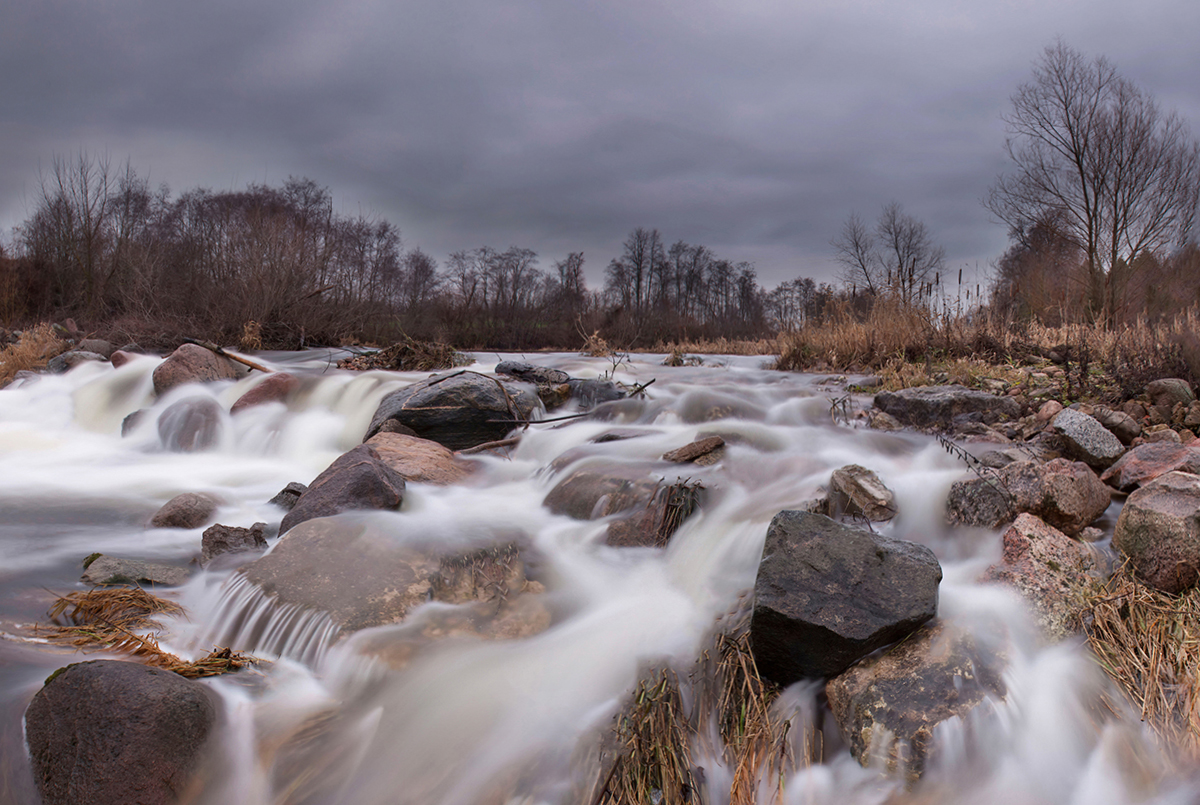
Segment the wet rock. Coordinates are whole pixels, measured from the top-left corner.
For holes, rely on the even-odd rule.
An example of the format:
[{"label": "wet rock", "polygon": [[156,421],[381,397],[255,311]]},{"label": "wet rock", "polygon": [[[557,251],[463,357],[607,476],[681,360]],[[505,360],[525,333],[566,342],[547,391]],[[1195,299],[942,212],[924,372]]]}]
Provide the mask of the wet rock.
[{"label": "wet rock", "polygon": [[94,353],[100,355],[103,360],[109,360],[115,351],[115,346],[106,340],[90,338],[81,340],[77,346],[78,350]]},{"label": "wet rock", "polygon": [[590,442],[596,444],[601,444],[616,441],[621,441],[629,439],[642,437],[653,434],[658,433],[657,431],[633,429],[616,428],[604,432],[591,439]]},{"label": "wet rock", "polygon": [[290,511],[294,508],[301,495],[309,488],[305,485],[298,482],[290,482],[281,491],[271,498],[268,502],[284,509]]},{"label": "wet rock", "polygon": [[514,541],[471,549],[409,544],[359,522],[319,518],[301,524],[282,537],[272,551],[241,569],[246,577],[284,605],[291,604],[327,613],[343,632],[402,622],[410,611],[430,600],[472,606],[475,615],[502,616],[510,602],[531,588],[521,548]]},{"label": "wet rock", "polygon": [[962,525],[985,528],[997,528],[1014,520],[1017,514],[1016,502],[996,474],[983,477],[975,476],[954,482],[947,497],[946,512],[947,522],[952,525]]},{"label": "wet rock", "polygon": [[248,370],[228,359],[217,355],[209,349],[193,344],[184,344],[177,349],[161,364],[153,371],[153,383],[155,392],[160,395],[182,384],[236,379],[245,375]]},{"label": "wet rock", "polygon": [[1200,475],[1175,471],[1164,474],[1140,487],[1129,496],[1118,519],[1113,538],[1113,546],[1129,558],[1138,577],[1154,588],[1174,595],[1194,586],[1200,573]]},{"label": "wet rock", "polygon": [[110,356],[109,361],[114,368],[119,368],[128,363],[137,356],[133,353],[122,350],[116,350]]},{"label": "wet rock", "polygon": [[1011,398],[968,389],[959,385],[944,386],[928,386],[905,389],[895,392],[882,392],[874,397],[874,405],[906,426],[926,428],[949,428],[957,415],[979,413],[984,424],[992,424],[1005,418],[1014,420],[1020,417],[1020,405]]},{"label": "wet rock", "polygon": [[177,586],[185,583],[191,574],[184,568],[130,559],[125,559],[101,555],[95,555],[85,562],[85,569],[81,579],[84,583],[92,585],[115,585],[128,584],[141,585],[158,584],[166,586]]},{"label": "wet rock", "polygon": [[158,434],[165,449],[172,452],[194,452],[206,450],[216,444],[220,436],[222,417],[222,410],[216,401],[206,396],[196,396],[181,400],[167,407],[159,416],[157,423]]},{"label": "wet rock", "polygon": [[1007,690],[1002,676],[1007,662],[1000,653],[980,645],[968,632],[941,621],[926,625],[895,646],[866,659],[828,682],[826,692],[830,708],[854,757],[864,766],[880,759],[888,769],[912,779],[919,778],[938,746],[932,740],[935,727],[950,718],[963,717],[986,700],[1004,700]]},{"label": "wet rock", "polygon": [[599,405],[624,399],[628,395],[616,383],[610,380],[596,379],[572,379],[567,382],[570,399],[575,401],[581,411],[588,411]]},{"label": "wet rock", "polygon": [[501,361],[494,369],[495,373],[509,376],[521,381],[541,385],[556,385],[565,384],[570,379],[568,374],[561,370],[540,366],[518,361]]},{"label": "wet rock", "polygon": [[285,402],[299,387],[300,383],[299,378],[285,372],[275,372],[267,376],[235,401],[230,410],[230,414],[235,414],[247,408],[271,402]]},{"label": "wet rock", "polygon": [[657,492],[658,482],[649,477],[647,470],[641,466],[628,466],[612,465],[597,469],[583,469],[573,472],[553,487],[542,503],[554,514],[563,514],[579,520],[595,519],[628,510],[644,508]]},{"label": "wet rock", "polygon": [[1030,513],[1072,537],[1104,514],[1111,501],[1110,489],[1096,476],[1086,464],[1060,458],[1044,463],[1033,461],[1015,462],[999,471],[999,481],[1013,497],[1016,511]]},{"label": "wet rock", "polygon": [[895,417],[883,411],[873,410],[868,415],[868,426],[873,429],[887,431],[895,431],[903,429],[903,425]]},{"label": "wet rock", "polygon": [[1114,434],[1123,445],[1129,446],[1134,439],[1141,435],[1142,431],[1140,424],[1127,414],[1104,406],[1095,406],[1091,413],[1104,427]]},{"label": "wet rock", "polygon": [[171,672],[130,662],[99,660],[70,665],[52,675],[31,701],[25,713],[25,730],[35,780],[44,805],[116,805],[120,803],[171,804],[181,801],[196,786],[210,736],[214,731],[220,710],[214,694],[207,687]]},{"label": "wet rock", "polygon": [[129,414],[122,420],[121,431],[121,437],[127,436],[139,425],[150,409],[139,409]]},{"label": "wet rock", "polygon": [[894,494],[882,482],[875,473],[859,465],[853,464],[835,470],[830,479],[828,495],[828,510],[832,513],[864,518],[869,521],[876,522],[891,520],[896,514]]},{"label": "wet rock", "polygon": [[1144,443],[1133,447],[1101,475],[1099,479],[1123,492],[1129,492],[1169,472],[1180,471],[1200,475],[1200,450],[1170,442]]},{"label": "wet rock", "polygon": [[763,676],[784,686],[803,678],[837,675],[866,655],[913,632],[936,614],[938,587],[943,572],[929,548],[842,525],[822,515],[787,510],[776,515],[769,528],[755,586],[755,602],[751,625],[751,643],[758,668]]},{"label": "wet rock", "polygon": [[266,550],[267,545],[265,534],[266,523],[258,522],[247,528],[217,524],[206,529],[202,535],[202,546],[201,563],[206,564],[219,555]]},{"label": "wet rock", "polygon": [[618,519],[609,524],[606,535],[606,544],[615,547],[664,547],[685,520],[702,507],[705,490],[699,483],[681,482],[661,485],[645,508],[630,516]]},{"label": "wet rock", "polygon": [[1164,407],[1170,410],[1177,404],[1182,403],[1185,407],[1190,405],[1196,398],[1190,385],[1187,381],[1177,378],[1165,378],[1152,381],[1145,387],[1145,393],[1154,407]]},{"label": "wet rock", "polygon": [[477,373],[464,371],[452,374],[440,375],[395,391],[384,397],[376,411],[364,439],[368,440],[380,431],[385,421],[394,420],[412,429],[415,435],[437,442],[452,450],[459,450],[501,439],[521,422],[529,420],[543,405],[527,387]]},{"label": "wet rock", "polygon": [[662,459],[677,463],[685,463],[698,462],[703,458],[711,455],[715,452],[724,448],[725,440],[719,436],[710,436],[700,438],[687,445],[663,454]]},{"label": "wet rock", "polygon": [[157,528],[179,528],[188,529],[197,528],[211,521],[221,501],[215,496],[203,493],[189,493],[180,494],[170,499],[150,518],[149,526]]},{"label": "wet rock", "polygon": [[405,481],[399,474],[384,462],[372,447],[360,445],[339,457],[311,483],[282,521],[279,533],[285,533],[300,523],[313,518],[330,516],[347,510],[366,509],[395,510],[401,506],[405,491]]},{"label": "wet rock", "polygon": [[1114,463],[1124,453],[1124,448],[1118,438],[1093,417],[1073,409],[1065,409],[1052,420],[1052,426],[1055,432],[1062,437],[1071,456],[1086,463],[1091,467],[1102,470]]},{"label": "wet rock", "polygon": [[979,581],[1004,583],[1014,588],[1029,602],[1043,637],[1050,642],[1057,642],[1075,633],[1079,626],[1078,592],[1098,566],[1095,555],[1088,548],[1030,514],[1022,512],[1004,534],[1002,561],[986,570]]},{"label": "wet rock", "polygon": [[437,442],[397,433],[379,433],[367,441],[366,445],[375,449],[381,459],[407,481],[440,485],[454,484],[467,477],[471,471],[469,462],[456,458],[453,452]]},{"label": "wet rock", "polygon": [[47,372],[54,374],[61,374],[84,363],[93,362],[107,362],[107,357],[93,352],[80,349],[74,349],[51,358],[47,363],[46,368]]}]

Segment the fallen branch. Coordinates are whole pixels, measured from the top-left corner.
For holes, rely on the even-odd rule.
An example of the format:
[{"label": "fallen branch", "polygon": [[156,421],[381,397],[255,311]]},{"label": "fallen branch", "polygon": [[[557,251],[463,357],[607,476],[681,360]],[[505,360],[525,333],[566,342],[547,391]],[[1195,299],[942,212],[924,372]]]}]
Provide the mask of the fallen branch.
[{"label": "fallen branch", "polygon": [[499,449],[516,445],[521,441],[519,436],[488,442],[473,447],[462,449],[457,452],[461,455],[472,455],[482,453],[490,450]]},{"label": "fallen branch", "polygon": [[273,372],[269,368],[243,357],[228,352],[221,347],[213,343],[196,339],[188,338],[183,338],[185,342],[197,345],[210,350],[219,356],[235,361],[251,368],[268,374]]}]

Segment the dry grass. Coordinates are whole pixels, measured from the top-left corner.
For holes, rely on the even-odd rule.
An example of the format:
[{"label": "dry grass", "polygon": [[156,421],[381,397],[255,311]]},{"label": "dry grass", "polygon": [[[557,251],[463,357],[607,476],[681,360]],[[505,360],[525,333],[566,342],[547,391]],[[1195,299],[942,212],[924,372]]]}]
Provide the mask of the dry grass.
[{"label": "dry grass", "polygon": [[422,342],[405,336],[405,339],[384,349],[347,358],[338,362],[338,368],[355,370],[432,371],[450,368],[471,362],[449,345],[435,342]]},{"label": "dry grass", "polygon": [[48,613],[54,625],[48,629],[49,640],[71,645],[81,649],[111,650],[130,655],[147,665],[172,671],[188,678],[208,677],[235,671],[257,662],[255,658],[224,648],[216,648],[205,657],[195,661],[187,661],[161,649],[154,637],[136,632],[160,628],[153,616],[181,614],[183,610],[178,604],[152,595],[141,588],[133,587],[76,592],[59,598]]},{"label": "dry grass", "polygon": [[68,347],[67,343],[57,337],[52,326],[48,323],[42,323],[24,331],[16,344],[10,344],[0,352],[0,384],[4,384],[12,380],[19,371],[42,369],[50,359],[65,351]]},{"label": "dry grass", "polygon": [[[773,713],[771,706],[779,691],[759,677],[750,648],[747,623],[744,617],[735,628],[719,631],[690,673],[682,677],[671,669],[655,669],[644,676],[613,728],[618,755],[601,786],[595,803],[642,805],[661,802],[726,801],[738,805],[760,802],[760,792],[764,784],[775,792],[768,802],[781,801],[783,776],[795,766],[788,721]],[[709,797],[697,797],[698,789],[710,784],[694,759],[692,751],[715,738],[719,744],[714,749],[733,778],[728,798],[715,792]],[[806,741],[804,761],[809,760],[810,743]]]},{"label": "dry grass", "polygon": [[259,351],[263,348],[262,331],[262,326],[256,321],[250,320],[244,323],[242,333],[238,341],[238,347],[240,351],[247,352]]},{"label": "dry grass", "polygon": [[617,351],[609,345],[605,339],[600,335],[599,330],[594,330],[591,335],[581,332],[585,340],[584,346],[580,349],[580,354],[587,357],[610,357],[616,354]]},{"label": "dry grass", "polygon": [[1089,644],[1101,667],[1120,687],[1134,707],[1158,737],[1164,749],[1184,763],[1200,763],[1200,587],[1180,596],[1171,596],[1154,590],[1134,579],[1131,568],[1126,564],[1106,584],[1097,586],[1088,593],[1085,614]]},{"label": "dry grass", "polygon": [[749,355],[779,355],[782,343],[780,339],[759,339],[753,340],[722,338],[714,339],[661,342],[655,345],[651,351],[682,355],[690,354]]}]

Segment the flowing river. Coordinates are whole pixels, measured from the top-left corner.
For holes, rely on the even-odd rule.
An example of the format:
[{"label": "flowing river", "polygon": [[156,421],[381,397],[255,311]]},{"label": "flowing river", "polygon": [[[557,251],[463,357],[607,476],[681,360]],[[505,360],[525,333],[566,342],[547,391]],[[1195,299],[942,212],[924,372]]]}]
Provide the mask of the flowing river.
[{"label": "flowing river", "polygon": [[[848,754],[814,684],[793,685],[777,703],[800,729],[824,730],[824,759],[789,770],[781,786],[763,783],[758,801],[796,803],[1194,803],[1198,788],[1169,769],[1134,714],[1099,717],[1090,706],[1105,679],[1080,641],[1041,647],[1017,596],[974,580],[1000,556],[999,532],[946,527],[944,497],[965,466],[929,436],[877,432],[832,410],[844,387],[812,376],[771,371],[760,357],[707,357],[700,366],[665,367],[661,355],[635,355],[614,372],[623,383],[655,381],[641,399],[621,403],[604,417],[531,425],[511,453],[473,457],[479,468],[467,482],[444,487],[411,482],[401,511],[348,515],[348,522],[399,542],[430,537],[466,544],[517,536],[535,546],[553,620],[548,629],[521,639],[414,641],[412,626],[383,626],[346,636],[318,614],[275,607],[227,565],[198,569],[184,587],[155,590],[182,603],[188,615],[164,621],[163,647],[196,658],[218,644],[273,661],[250,671],[205,680],[224,704],[216,772],[200,797],[203,803],[390,803],[573,802],[579,787],[578,748],[605,730],[649,663],[688,668],[722,614],[735,610],[753,584],[768,523],[775,514],[818,497],[832,470],[854,462],[875,471],[896,496],[898,517],[876,530],[931,547],[943,566],[938,615],[990,642],[1005,636],[1007,697],[987,704],[990,719],[945,722],[935,733],[939,760],[911,792],[876,766],[864,768]],[[223,500],[215,521],[229,525],[278,524],[284,512],[267,501],[290,481],[308,482],[361,439],[382,396],[428,374],[339,371],[329,352],[263,353],[257,359],[305,378],[295,399],[223,415],[218,443],[204,452],[168,452],[154,426],[158,411],[187,395],[211,395],[225,410],[261,377],[177,389],[155,400],[150,375],[160,359],[142,356],[119,369],[97,363],[15,384],[0,396],[0,801],[37,802],[23,748],[22,713],[50,671],[84,657],[48,643],[30,627],[45,622],[54,595],[82,589],[81,562],[92,552],[186,566],[199,554],[201,530],[147,528],[150,515],[179,492],[208,492]],[[552,514],[541,501],[569,467],[652,463],[665,482],[685,477],[709,489],[704,508],[685,522],[664,550],[605,546],[605,523]],[[669,465],[658,457],[711,432],[726,438],[725,457],[714,466]],[[699,800],[727,803],[730,773],[712,748],[696,745],[709,783]],[[608,360],[554,353],[528,357],[581,378],[615,369]],[[281,745],[312,724],[321,724],[304,751],[281,752]],[[592,440],[615,427],[640,432],[637,438],[597,443]],[[154,411],[122,438],[122,420],[143,407]],[[472,370],[488,372],[506,355],[478,353]],[[389,664],[378,659],[399,646],[410,647],[406,663]]]}]

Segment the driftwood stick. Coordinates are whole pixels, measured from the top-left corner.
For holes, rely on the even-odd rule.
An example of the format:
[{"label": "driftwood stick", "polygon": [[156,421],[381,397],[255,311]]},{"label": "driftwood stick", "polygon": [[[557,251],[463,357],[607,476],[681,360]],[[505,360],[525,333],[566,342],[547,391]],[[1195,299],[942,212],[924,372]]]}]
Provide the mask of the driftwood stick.
[{"label": "driftwood stick", "polygon": [[496,449],[513,446],[520,442],[520,436],[495,441],[487,442],[473,447],[462,449],[457,452],[461,455],[472,455]]},{"label": "driftwood stick", "polygon": [[261,371],[265,373],[272,373],[272,370],[262,365],[244,357],[227,352],[221,347],[213,343],[196,339],[188,338],[183,338],[185,342],[194,344],[203,347],[212,351],[216,354],[247,366],[255,370]]}]

